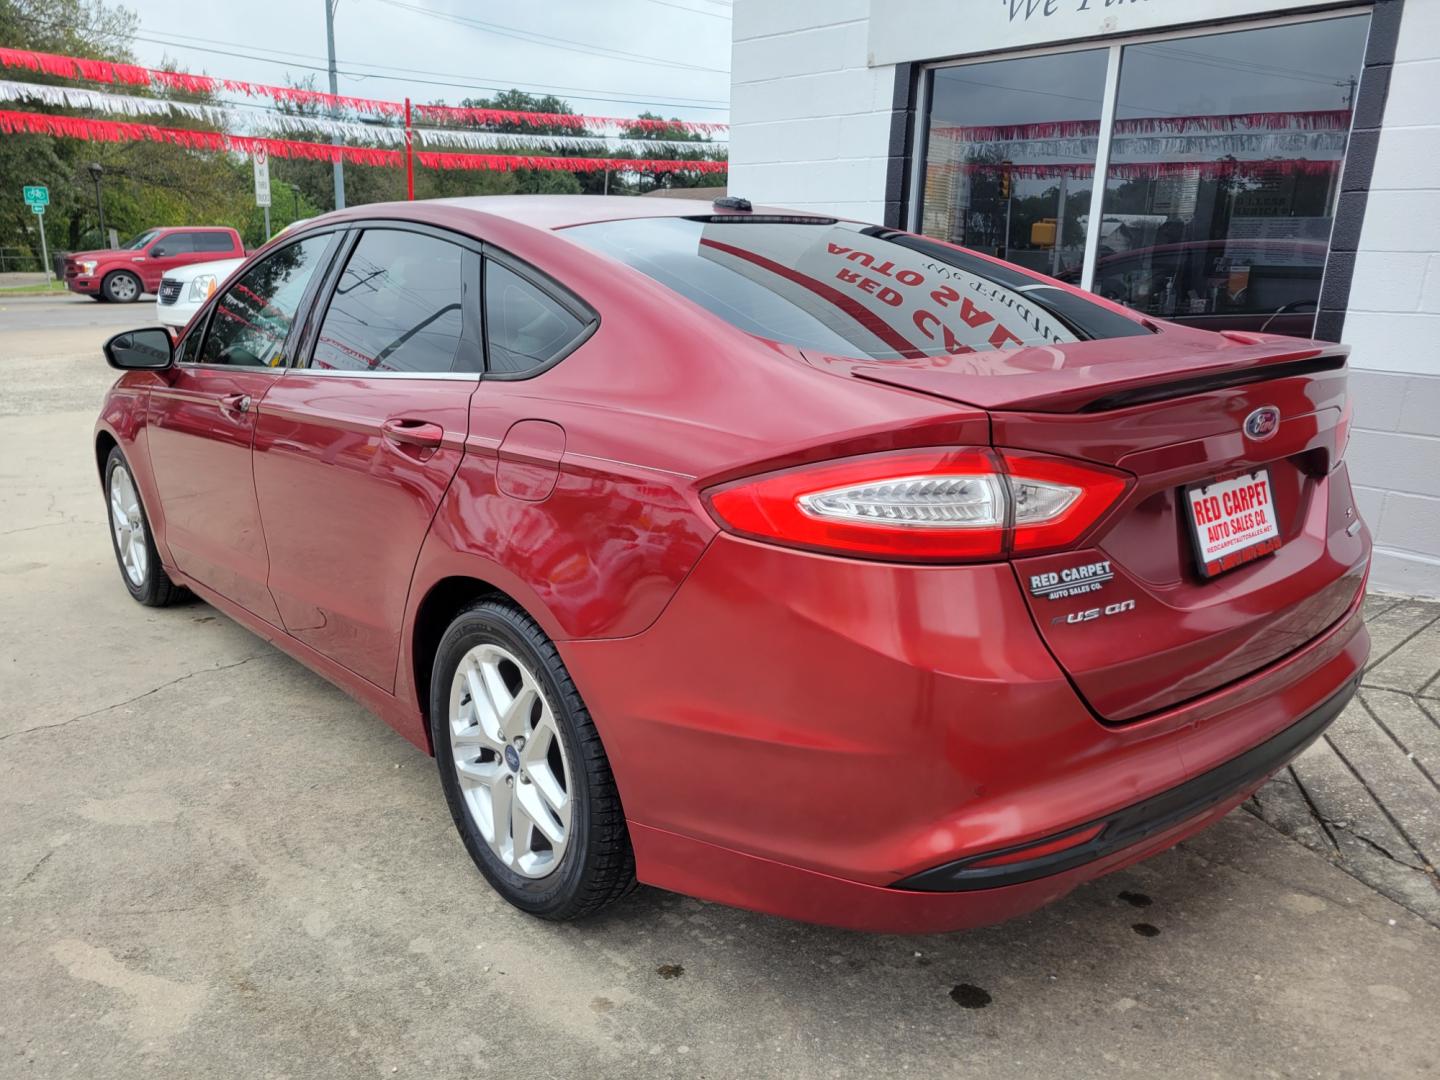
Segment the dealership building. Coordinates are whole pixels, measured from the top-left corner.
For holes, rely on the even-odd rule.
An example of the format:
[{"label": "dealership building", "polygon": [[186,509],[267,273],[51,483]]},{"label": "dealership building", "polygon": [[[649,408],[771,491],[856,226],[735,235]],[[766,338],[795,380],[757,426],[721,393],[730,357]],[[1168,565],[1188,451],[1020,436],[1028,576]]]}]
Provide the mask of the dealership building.
[{"label": "dealership building", "polygon": [[1149,315],[1210,329],[1309,336],[1350,344],[1355,417],[1348,455],[1358,506],[1376,537],[1372,587],[1440,596],[1440,0],[1378,0],[1366,5],[1260,0],[734,0],[730,191],[756,202],[858,218],[959,243],[1080,285]]}]

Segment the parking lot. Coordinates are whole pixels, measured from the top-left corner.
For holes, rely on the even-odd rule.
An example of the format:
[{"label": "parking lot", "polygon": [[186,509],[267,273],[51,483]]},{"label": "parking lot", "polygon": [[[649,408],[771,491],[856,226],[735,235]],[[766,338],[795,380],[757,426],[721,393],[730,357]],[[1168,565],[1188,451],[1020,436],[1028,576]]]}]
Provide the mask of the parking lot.
[{"label": "parking lot", "polygon": [[151,302],[121,307],[70,297],[0,298],[0,604],[0,891],[0,1076],[685,1076],[1355,1076],[1419,1077],[1440,1071],[1440,931],[1244,810],[1165,856],[1091,884],[1050,909],[993,929],[934,937],[867,936],[790,923],[644,889],[603,917],[576,926],[539,923],[498,901],[472,867],[450,823],[432,762],[340,691],[199,602],[156,611],[133,604],[117,579],[89,434],[111,373],[98,352],[107,334],[151,321]]}]

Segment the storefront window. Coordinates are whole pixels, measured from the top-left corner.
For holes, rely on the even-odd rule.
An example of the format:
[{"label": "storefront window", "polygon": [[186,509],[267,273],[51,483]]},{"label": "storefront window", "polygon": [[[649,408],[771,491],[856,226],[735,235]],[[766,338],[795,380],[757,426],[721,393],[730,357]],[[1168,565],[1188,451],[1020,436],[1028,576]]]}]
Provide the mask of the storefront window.
[{"label": "storefront window", "polygon": [[1079,266],[1084,253],[1108,52],[1102,49],[939,69],[933,73],[921,230],[926,234],[993,254],[1040,272],[1054,274]]},{"label": "storefront window", "polygon": [[[1357,15],[1174,39],[935,68],[930,74],[920,208],[913,219],[920,231],[1077,283],[1147,314],[1209,329],[1241,329],[1308,336],[1312,333],[1368,29],[1368,15]],[[1119,62],[1103,191],[1093,195],[1108,65]]]},{"label": "storefront window", "polygon": [[1093,289],[1148,314],[1214,329],[1249,329],[1308,336],[1312,331],[1366,34],[1366,17],[1360,16],[1131,46],[1124,48]]}]

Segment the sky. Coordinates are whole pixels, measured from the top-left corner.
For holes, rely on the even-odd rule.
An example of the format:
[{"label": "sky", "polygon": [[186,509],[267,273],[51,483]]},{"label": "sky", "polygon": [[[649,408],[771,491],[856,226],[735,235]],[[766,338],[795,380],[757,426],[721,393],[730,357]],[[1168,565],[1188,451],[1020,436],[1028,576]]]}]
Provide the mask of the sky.
[{"label": "sky", "polygon": [[[421,102],[488,96],[508,87],[565,97],[577,112],[626,117],[646,110],[690,120],[728,122],[731,0],[546,0],[542,3],[489,0],[337,0],[335,31],[340,94]],[[122,0],[139,18],[134,49],[139,63],[153,67],[171,59],[188,72],[276,84],[314,74],[317,89],[327,90],[324,0],[249,0],[236,4],[177,4],[172,0]]]}]

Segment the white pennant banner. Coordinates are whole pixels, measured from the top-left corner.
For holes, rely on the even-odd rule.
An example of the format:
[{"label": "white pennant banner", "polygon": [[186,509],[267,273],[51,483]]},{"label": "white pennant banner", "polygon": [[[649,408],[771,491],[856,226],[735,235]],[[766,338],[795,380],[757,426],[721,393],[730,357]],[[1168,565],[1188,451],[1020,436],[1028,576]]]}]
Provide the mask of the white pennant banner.
[{"label": "white pennant banner", "polygon": [[[404,146],[404,127],[342,121],[326,117],[270,111],[257,115],[231,109],[166,99],[114,94],[81,88],[0,80],[0,102],[32,101],[47,105],[134,116],[180,115],[234,133],[258,134],[271,133],[288,137],[337,136],[352,143]],[[456,129],[414,128],[414,135],[423,146],[450,146],[482,151],[560,154],[566,151],[632,152],[644,157],[723,147],[726,143],[703,143],[542,134],[506,133]]]}]

